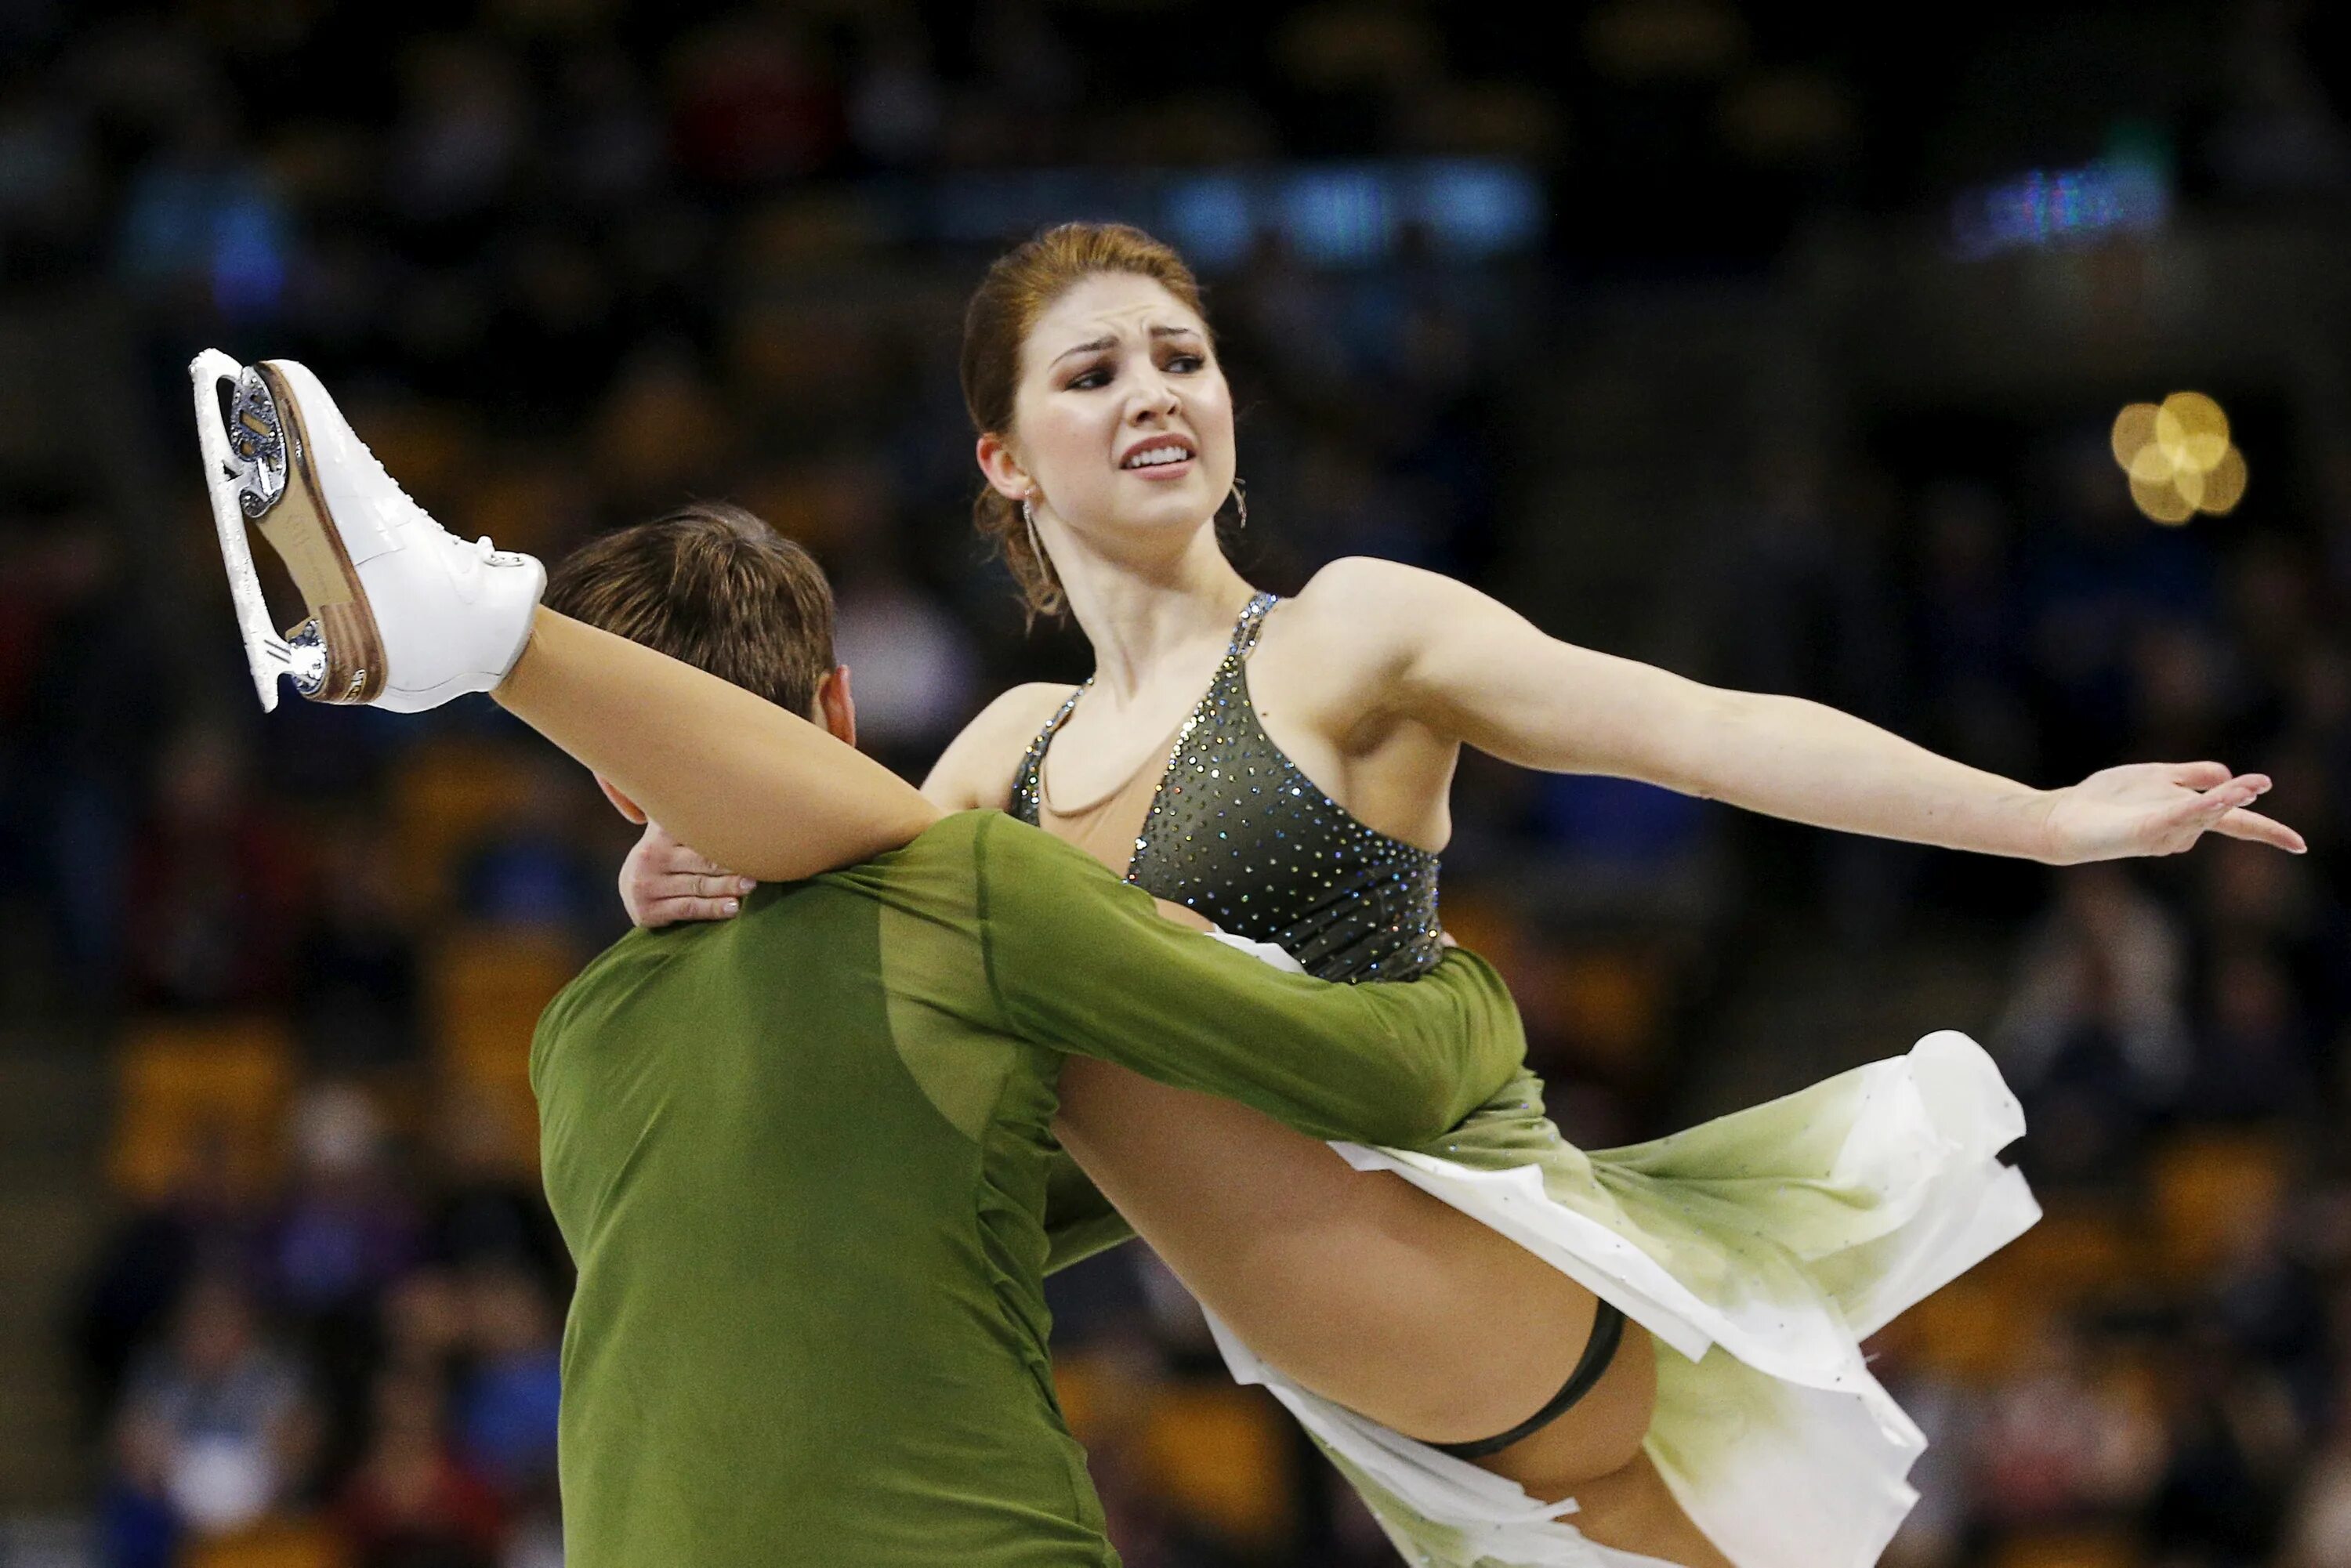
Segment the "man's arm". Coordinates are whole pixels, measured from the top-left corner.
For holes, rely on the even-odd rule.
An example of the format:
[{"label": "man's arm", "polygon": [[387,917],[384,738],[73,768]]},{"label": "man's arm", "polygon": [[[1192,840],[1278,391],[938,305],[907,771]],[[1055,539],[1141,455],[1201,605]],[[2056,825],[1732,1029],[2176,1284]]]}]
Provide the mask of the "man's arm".
[{"label": "man's arm", "polygon": [[1147,894],[1121,882],[1081,852],[1005,817],[982,822],[977,841],[982,938],[989,982],[1011,1031],[1060,1050],[1119,1064],[1162,1082],[1219,1095],[1254,1107],[1311,1136],[1405,1146],[1427,1142],[1456,1124],[1510,1078],[1523,1060],[1523,1032],[1505,987],[1484,961],[1456,949],[1429,976],[1410,984],[1333,985],[1290,973],[1161,918]]}]

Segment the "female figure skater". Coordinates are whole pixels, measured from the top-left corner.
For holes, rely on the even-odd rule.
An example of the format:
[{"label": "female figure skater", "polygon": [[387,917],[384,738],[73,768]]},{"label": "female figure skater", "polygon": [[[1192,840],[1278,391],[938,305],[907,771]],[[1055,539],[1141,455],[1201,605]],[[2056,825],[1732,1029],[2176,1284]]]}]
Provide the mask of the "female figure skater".
[{"label": "female figure skater", "polygon": [[[1285,605],[1256,592],[1224,559],[1213,527],[1236,470],[1232,405],[1190,271],[1172,251],[1132,229],[1069,225],[1002,257],[970,302],[961,368],[986,485],[977,515],[1037,613],[1071,612],[1095,648],[1097,672],[1081,688],[1023,685],[1001,696],[951,745],[924,787],[943,809],[1002,808],[1080,844],[1136,883],[1241,936],[1279,944],[1320,977],[1408,979],[1436,961],[1437,869],[1452,772],[1463,742],[1530,767],[1630,777],[1825,827],[2058,862],[2181,850],[2208,828],[2299,851],[2294,833],[2246,809],[2268,782],[2211,764],[2113,768],[2065,791],[2039,791],[1945,760],[1832,709],[1789,698],[1724,692],[1552,640],[1490,600],[1447,579],[1378,560],[1337,561]],[[1614,1495],[1663,1467],[1675,1508],[1645,1483],[1639,1512],[1683,1514],[1665,1530],[1674,1561],[1867,1561],[1840,1547],[1888,1534],[1907,1499],[1899,1476],[1917,1437],[1880,1394],[1820,1401],[1810,1392],[1868,1388],[1851,1343],[2031,1222],[2030,1197],[1981,1162],[2019,1126],[1988,1062],[1945,1040],[1924,1060],[1865,1070],[1872,1088],[1836,1083],[1641,1151],[1583,1158],[1526,1105],[1473,1119],[1457,1152],[1489,1171],[1534,1163],[1544,1198],[1655,1257],[1687,1253],[1688,1206],[1632,1174],[1793,1176],[1783,1144],[1802,1126],[1851,1148],[1865,1101],[1929,1101],[1911,1134],[1952,1143],[1980,1189],[1911,1236],[1914,1255],[1824,1310],[1820,1288],[1715,1278],[1717,1307],[1756,1291],[1783,1312],[1768,1344],[1679,1322],[1587,1249],[1607,1239],[1556,1234],[1542,1268],[1535,1247],[1493,1249],[1472,1269],[1434,1240],[1420,1253],[1472,1287],[1435,1334],[1455,1355],[1366,1358],[1367,1337],[1443,1300],[1427,1277],[1371,1261],[1331,1217],[1413,1207],[1355,1168],[1383,1166],[1525,1241],[1531,1220],[1503,1223],[1498,1187],[1355,1149],[1341,1156],[1246,1111],[1089,1062],[1064,1073],[1065,1143],[1108,1195],[1243,1342],[1296,1383],[1423,1437],[1473,1437],[1501,1411],[1441,1412],[1407,1384],[1415,1368],[1522,1361],[1528,1418],[1499,1424],[1515,1443],[1457,1445],[1542,1496],[1577,1495],[1585,1534],[1608,1541]],[[647,924],[720,914],[726,872],[653,828],[623,878],[632,912]],[[1579,1475],[1569,1431],[1615,1436],[1655,1399],[1646,1454],[1623,1471]],[[1706,1239],[1800,1225],[1716,1183]],[[1778,1435],[1779,1458],[1726,1464],[1707,1433],[1740,1423]],[[1528,1333],[1599,1385],[1562,1410]],[[1305,1411],[1358,1481],[1371,1465],[1338,1411]],[[1198,1200],[1218,1170],[1247,1172],[1215,1213]],[[1618,1307],[1686,1353],[1655,1355]],[[1918,1200],[1892,1176],[1879,1218]],[[1626,1364],[1653,1364],[1665,1385],[1652,1396]],[[1834,1274],[1867,1249],[1830,1244]],[[1812,1246],[1786,1228],[1776,1239],[1800,1259]],[[1729,1263],[1784,1274],[1788,1258]],[[1696,1515],[1710,1542],[1680,1535]],[[1115,1124],[1115,1145],[1086,1136]]]}]

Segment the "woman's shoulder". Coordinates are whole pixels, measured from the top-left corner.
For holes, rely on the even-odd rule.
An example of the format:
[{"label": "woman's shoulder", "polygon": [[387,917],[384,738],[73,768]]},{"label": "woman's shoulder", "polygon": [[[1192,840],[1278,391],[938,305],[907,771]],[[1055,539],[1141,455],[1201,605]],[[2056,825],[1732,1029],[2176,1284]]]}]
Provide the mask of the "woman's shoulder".
[{"label": "woman's shoulder", "polygon": [[945,750],[922,786],[925,795],[946,810],[979,808],[1003,810],[1008,805],[1014,776],[1031,741],[1078,687],[1069,684],[1041,682],[1019,684],[1001,694],[973,717]]},{"label": "woman's shoulder", "polygon": [[1409,658],[1415,647],[1450,606],[1451,597],[1468,591],[1452,579],[1401,563],[1366,556],[1336,559],[1317,570],[1290,602],[1290,632],[1317,650],[1322,659],[1362,672],[1391,672]]},{"label": "woman's shoulder", "polygon": [[1296,595],[1294,602],[1302,609],[1339,617],[1359,617],[1365,609],[1406,608],[1424,603],[1433,595],[1461,588],[1456,580],[1412,565],[1372,557],[1343,557],[1332,560],[1318,570]]}]

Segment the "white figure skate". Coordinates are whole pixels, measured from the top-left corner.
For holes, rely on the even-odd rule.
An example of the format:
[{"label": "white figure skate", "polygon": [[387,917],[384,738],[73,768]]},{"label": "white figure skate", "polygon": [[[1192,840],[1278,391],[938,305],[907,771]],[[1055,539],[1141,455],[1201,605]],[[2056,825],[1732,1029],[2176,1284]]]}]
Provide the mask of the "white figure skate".
[{"label": "white figure skate", "polygon": [[[498,685],[522,653],[546,577],[536,559],[453,538],[398,486],[349,426],[318,379],[298,361],[267,360],[247,368],[214,350],[191,362],[196,419],[217,530],[251,671],[264,709],[275,709],[281,674],[309,699],[414,712]],[[287,565],[310,618],[281,638],[273,631],[249,549],[246,524],[255,524]],[[234,388],[224,415],[222,383]]]}]

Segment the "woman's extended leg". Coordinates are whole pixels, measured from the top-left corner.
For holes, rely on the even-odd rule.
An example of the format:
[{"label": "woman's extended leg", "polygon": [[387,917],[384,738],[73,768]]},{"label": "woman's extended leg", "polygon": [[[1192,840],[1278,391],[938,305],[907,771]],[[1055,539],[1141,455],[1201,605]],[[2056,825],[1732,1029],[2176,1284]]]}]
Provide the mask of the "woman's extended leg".
[{"label": "woman's extended leg", "polygon": [[[318,378],[296,361],[267,361],[247,367],[209,350],[191,364],[197,430],[232,597],[262,706],[274,707],[282,676],[308,696],[416,712],[469,692],[492,691],[499,701],[664,822],[741,873],[767,880],[797,880],[910,842],[940,815],[913,787],[813,725],[705,672],[549,611],[538,603],[545,574],[533,559],[453,538],[400,488],[351,429]],[[275,634],[251,555],[248,528],[257,529],[283,561],[310,614],[285,639]]]},{"label": "woman's extended leg", "polygon": [[[1509,1429],[1541,1407],[1577,1365],[1593,1326],[1596,1301],[1589,1291],[1516,1244],[1395,1176],[1355,1171],[1332,1149],[1239,1103],[1160,1084],[1115,1066],[1074,1059],[1063,1067],[1059,1136],[1100,1187],[1202,1301],[1270,1363],[1312,1391],[1394,1428],[1432,1442],[1476,1441]],[[1530,1440],[1556,1475],[1595,1476],[1616,1470],[1636,1452],[1648,1424],[1653,1383],[1646,1336],[1632,1330],[1601,1386]]]},{"label": "woman's extended leg", "polygon": [[[1595,1297],[1521,1247],[1390,1173],[1356,1171],[1329,1147],[1234,1103],[1159,1084],[1115,1066],[1074,1058],[1064,1068],[1059,1135],[1100,1186],[1191,1290],[1263,1358],[1304,1386],[1392,1427],[1434,1442],[1472,1440],[1510,1428],[1543,1403],[1577,1365],[1593,1322]],[[1600,1543],[1698,1568],[1730,1568],[1681,1511],[1642,1449],[1656,1402],[1655,1350],[1646,1332],[1630,1324],[1605,1375],[1560,1417],[1479,1464],[1548,1500],[1575,1497],[1577,1528]]]},{"label": "woman's extended leg", "polygon": [[632,799],[677,835],[743,874],[763,881],[796,880],[850,864],[909,842],[942,815],[910,783],[809,721],[694,666],[542,608],[537,611],[527,650],[493,695],[501,705]]}]

